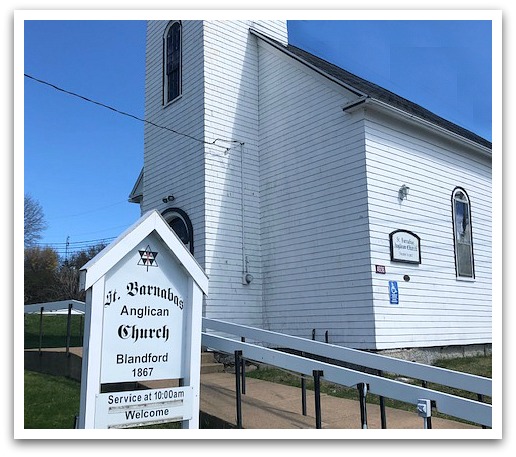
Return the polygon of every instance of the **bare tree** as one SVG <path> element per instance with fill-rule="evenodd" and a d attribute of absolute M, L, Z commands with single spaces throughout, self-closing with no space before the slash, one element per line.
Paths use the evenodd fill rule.
<path fill-rule="evenodd" d="M 31 196 L 25 193 L 24 200 L 24 247 L 33 247 L 37 241 L 41 239 L 41 233 L 47 228 L 42 207 L 37 200 L 36 200 Z"/>
<path fill-rule="evenodd" d="M 64 264 L 58 270 L 55 276 L 56 282 L 54 291 L 58 300 L 64 300 L 73 299 L 83 301 L 85 300 L 85 292 L 80 290 L 79 285 L 79 270 L 70 265 Z"/>
<path fill-rule="evenodd" d="M 74 299 L 84 301 L 85 299 L 85 292 L 79 289 L 79 273 L 81 268 L 85 264 L 105 247 L 105 244 L 99 244 L 97 245 L 93 245 L 81 251 L 76 252 L 71 255 L 69 259 L 65 260 L 56 273 L 56 279 L 55 292 L 60 300 Z"/>
<path fill-rule="evenodd" d="M 36 303 L 56 300 L 56 276 L 59 263 L 58 253 L 50 247 L 43 248 L 36 246 L 31 248 L 26 248 L 24 254 L 24 304 Z"/>

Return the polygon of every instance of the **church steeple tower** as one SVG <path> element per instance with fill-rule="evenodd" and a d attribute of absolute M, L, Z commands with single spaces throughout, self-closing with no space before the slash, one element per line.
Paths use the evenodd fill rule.
<path fill-rule="evenodd" d="M 144 165 L 141 205 L 142 212 L 157 208 L 174 228 L 178 228 L 196 258 L 213 281 L 205 310 L 231 305 L 227 300 L 246 305 L 241 321 L 246 319 L 245 314 L 259 316 L 262 305 L 259 211 L 259 85 L 258 68 L 259 50 L 258 39 L 249 30 L 254 29 L 282 43 L 287 44 L 287 21 L 184 21 L 175 19 L 168 21 L 149 21 L 147 30 L 145 115 L 146 119 Z M 262 325 L 259 317 L 249 324 Z M 225 302 L 218 300 L 218 286 Z"/>

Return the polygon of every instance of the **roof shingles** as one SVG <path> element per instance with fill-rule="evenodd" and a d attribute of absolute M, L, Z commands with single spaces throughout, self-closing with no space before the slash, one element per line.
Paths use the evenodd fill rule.
<path fill-rule="evenodd" d="M 433 113 L 427 109 L 394 93 L 345 70 L 300 48 L 289 44 L 285 47 L 279 43 L 277 44 L 282 47 L 305 62 L 343 83 L 356 89 L 371 98 L 385 103 L 393 107 L 432 123 L 451 132 L 459 135 L 484 147 L 491 149 L 492 143 L 478 135 Z"/>

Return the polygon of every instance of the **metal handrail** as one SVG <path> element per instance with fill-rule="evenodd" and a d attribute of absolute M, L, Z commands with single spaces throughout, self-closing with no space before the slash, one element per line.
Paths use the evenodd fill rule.
<path fill-rule="evenodd" d="M 202 345 L 207 348 L 230 354 L 240 350 L 246 359 L 268 364 L 306 375 L 312 375 L 315 369 L 323 371 L 325 380 L 349 387 L 365 383 L 369 392 L 415 405 L 422 399 L 430 400 L 436 407 L 439 412 L 485 426 L 492 427 L 492 408 L 489 404 L 390 379 L 373 374 L 319 360 L 311 359 L 264 346 L 265 343 L 284 349 L 288 348 L 376 370 L 408 375 L 417 379 L 427 379 L 442 385 L 453 386 L 470 392 L 491 394 L 491 379 L 485 378 L 392 358 L 296 337 L 211 319 L 203 318 Z M 207 332 L 208 329 L 235 336 L 232 338 Z M 242 336 L 246 338 L 245 342 L 241 341 Z M 249 339 L 257 341 L 252 343 Z"/>
<path fill-rule="evenodd" d="M 454 371 L 441 368 L 381 355 L 298 337 L 213 319 L 203 318 L 203 328 L 218 331 L 237 336 L 273 345 L 280 348 L 288 348 L 355 365 L 392 373 L 456 388 L 483 395 L 492 396 L 492 381 L 488 378 Z"/>
<path fill-rule="evenodd" d="M 24 305 L 24 314 L 39 313 L 42 307 L 44 312 L 61 311 L 68 310 L 70 303 L 73 307 L 74 311 L 82 313 L 86 312 L 85 311 L 85 302 L 72 299 L 66 300 L 51 302 Z"/>

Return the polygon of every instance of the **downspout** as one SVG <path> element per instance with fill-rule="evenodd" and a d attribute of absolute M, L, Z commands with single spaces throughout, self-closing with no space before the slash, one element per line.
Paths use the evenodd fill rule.
<path fill-rule="evenodd" d="M 244 278 L 247 268 L 246 268 L 245 245 L 245 209 L 244 186 L 244 147 L 243 143 L 240 143 L 240 161 L 241 169 L 240 167 L 241 175 L 241 214 L 242 222 L 241 226 L 242 248 L 242 272 Z"/>
<path fill-rule="evenodd" d="M 244 142 L 236 140 L 227 140 L 220 138 L 218 138 L 213 141 L 213 145 L 219 142 L 238 143 L 240 146 L 240 176 L 241 198 L 241 231 L 242 245 L 241 249 L 242 253 L 242 284 L 246 285 L 250 284 L 254 277 L 249 273 L 248 260 L 246 254 L 245 225 L 245 207 L 244 184 Z M 226 152 L 230 151 L 231 147 L 227 147 Z"/>
<path fill-rule="evenodd" d="M 245 224 L 246 219 L 245 214 L 245 206 L 244 183 L 244 143 L 240 141 L 241 176 L 241 207 L 242 223 L 241 227 L 242 247 L 242 285 L 248 285 L 253 281 L 253 276 L 249 273 L 248 262 L 248 258 L 246 254 Z"/>

